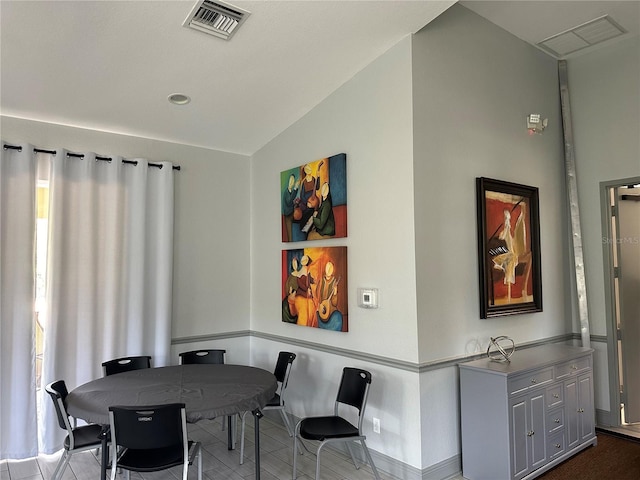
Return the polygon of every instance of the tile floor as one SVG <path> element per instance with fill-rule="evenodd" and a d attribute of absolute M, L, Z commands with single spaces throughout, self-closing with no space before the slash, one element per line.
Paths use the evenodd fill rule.
<path fill-rule="evenodd" d="M 191 439 L 201 442 L 203 449 L 203 478 L 207 480 L 251 480 L 255 478 L 253 421 L 247 421 L 245 452 L 246 457 L 243 465 L 239 465 L 239 444 L 237 450 L 229 451 L 226 444 L 227 432 L 221 429 L 220 421 L 205 421 L 189 425 Z M 261 480 L 283 480 L 292 478 L 292 440 L 282 425 L 264 417 L 261 421 Z M 51 455 L 43 455 L 34 459 L 0 462 L 0 480 L 50 480 L 61 453 Z M 332 450 L 324 449 L 322 456 L 321 476 L 323 480 L 363 480 L 375 479 L 368 464 L 356 470 L 348 457 Z M 93 451 L 74 455 L 61 480 L 99 480 L 99 464 Z M 298 457 L 299 480 L 309 480 L 314 478 L 315 470 L 315 457 L 308 453 Z M 142 475 L 132 472 L 131 479 L 175 480 L 181 476 L 180 466 L 170 470 Z M 396 478 L 378 469 L 382 480 L 396 480 Z M 197 479 L 197 469 L 192 466 L 189 475 L 189 479 Z"/>
<path fill-rule="evenodd" d="M 245 452 L 246 456 L 243 466 L 239 464 L 239 447 L 232 452 L 227 449 L 227 431 L 221 429 L 220 421 L 207 421 L 189 425 L 191 439 L 202 442 L 203 449 L 203 479 L 208 480 L 251 480 L 255 478 L 253 421 L 249 420 L 247 424 Z M 261 421 L 261 480 L 283 480 L 292 478 L 292 440 L 282 425 L 264 417 Z M 0 480 L 50 480 L 61 453 L 52 455 L 42 455 L 36 458 L 18 461 L 0 461 Z M 332 450 L 324 450 L 321 474 L 323 480 L 368 480 L 375 479 L 368 464 L 356 470 L 347 456 Z M 99 463 L 93 452 L 74 455 L 61 480 L 95 480 L 99 478 Z M 308 453 L 298 458 L 299 480 L 312 480 L 315 473 L 315 457 Z M 182 473 L 178 467 L 168 471 L 142 475 L 134 473 L 130 477 L 135 480 L 177 480 Z M 640 423 L 617 428 L 609 427 L 602 429 L 613 431 L 640 438 Z M 388 474 L 378 468 L 382 480 L 398 480 L 393 476 Z M 191 467 L 189 476 L 191 480 L 197 478 L 195 468 Z M 464 480 L 460 474 L 449 480 Z"/>

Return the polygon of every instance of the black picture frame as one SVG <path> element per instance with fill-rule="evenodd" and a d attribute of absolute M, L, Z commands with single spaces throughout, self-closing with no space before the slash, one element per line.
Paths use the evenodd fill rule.
<path fill-rule="evenodd" d="M 542 311 L 541 255 L 540 250 L 539 195 L 538 188 L 479 176 L 476 180 L 480 313 L 480 318 L 486 318 Z"/>

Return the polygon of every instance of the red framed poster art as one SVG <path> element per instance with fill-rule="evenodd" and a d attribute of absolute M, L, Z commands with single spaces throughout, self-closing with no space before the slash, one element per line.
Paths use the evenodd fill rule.
<path fill-rule="evenodd" d="M 542 311 L 542 300 L 538 188 L 481 177 L 476 179 L 478 246 L 480 306 L 480 318 L 489 318 L 499 316 Z"/>

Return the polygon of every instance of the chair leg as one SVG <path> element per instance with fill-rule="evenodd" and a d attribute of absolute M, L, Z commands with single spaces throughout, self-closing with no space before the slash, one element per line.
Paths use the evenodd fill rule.
<path fill-rule="evenodd" d="M 293 431 L 290 420 L 289 419 L 287 414 L 283 408 L 281 409 L 279 409 L 279 410 L 288 433 L 290 437 L 293 437 L 294 432 Z"/>
<path fill-rule="evenodd" d="M 117 464 L 118 452 L 121 450 L 115 445 L 109 445 L 108 455 L 110 458 L 110 462 L 109 460 L 105 462 L 105 466 L 101 465 L 101 468 L 110 469 L 109 480 L 115 480 L 117 473 L 122 473 L 120 468 Z M 106 449 L 103 453 L 108 451 Z M 103 448 L 105 448 L 103 444 Z"/>
<path fill-rule="evenodd" d="M 292 480 L 296 480 L 297 476 L 297 456 L 296 452 L 299 451 L 301 455 L 303 453 L 298 444 L 299 433 L 300 427 L 300 420 L 296 425 L 294 433 L 293 456 L 293 471 Z"/>
<path fill-rule="evenodd" d="M 198 480 L 202 480 L 202 474 L 203 470 L 202 461 L 202 449 L 200 449 L 198 453 L 198 467 L 197 465 L 198 471 Z"/>
<path fill-rule="evenodd" d="M 288 415 L 284 409 L 280 409 L 280 412 L 284 422 L 286 428 L 290 437 L 294 436 L 291 420 L 290 420 Z M 303 454 L 302 448 L 298 444 L 298 450 L 300 454 Z"/>
<path fill-rule="evenodd" d="M 365 455 L 366 455 L 367 459 L 376 479 L 376 480 L 380 480 L 380 477 L 377 470 L 364 439 L 361 439 L 361 441 Z"/>
<path fill-rule="evenodd" d="M 244 461 L 244 457 L 245 435 L 245 430 L 246 414 L 249 413 L 245 411 L 241 415 L 241 424 L 240 445 L 240 464 L 242 465 Z"/>
<path fill-rule="evenodd" d="M 324 446 L 325 446 L 325 442 L 321 442 L 317 450 L 316 470 L 315 479 L 317 480 L 321 480 L 320 473 L 320 465 L 321 451 Z M 295 451 L 294 454 L 295 456 Z"/>
<path fill-rule="evenodd" d="M 236 449 L 235 448 L 237 440 L 237 416 L 235 415 L 230 415 L 226 417 L 228 425 L 229 431 L 228 437 L 230 434 L 232 449 Z"/>
<path fill-rule="evenodd" d="M 356 469 L 358 469 L 360 468 L 356 460 L 352 447 L 351 442 L 346 442 L 346 446 L 349 452 L 353 462 Z"/>
<path fill-rule="evenodd" d="M 221 417 L 221 431 L 225 431 L 227 427 L 226 425 L 230 419 L 232 417 L 230 416 L 223 416 L 225 417 Z"/>
<path fill-rule="evenodd" d="M 68 451 L 69 450 L 64 450 L 62 456 L 59 461 L 53 474 L 52 480 L 58 480 L 58 478 L 62 476 L 69 462 L 71 456 Z"/>

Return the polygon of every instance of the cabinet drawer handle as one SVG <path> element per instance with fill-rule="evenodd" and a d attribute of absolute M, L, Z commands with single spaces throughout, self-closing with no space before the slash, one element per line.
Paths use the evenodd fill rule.
<path fill-rule="evenodd" d="M 556 445 L 555 443 L 555 447 L 558 449 L 562 448 L 561 447 L 561 444 L 557 443 Z"/>
<path fill-rule="evenodd" d="M 554 395 L 553 393 L 553 398 L 557 399 L 559 398 L 559 394 L 555 393 Z"/>
<path fill-rule="evenodd" d="M 584 409 L 581 408 L 576 411 L 579 413 L 584 413 Z"/>
<path fill-rule="evenodd" d="M 536 384 L 537 382 L 538 381 L 534 378 L 532 378 L 531 381 L 532 384 Z"/>
<path fill-rule="evenodd" d="M 532 436 L 536 433 L 533 431 L 529 431 L 527 434 L 527 436 L 531 437 Z"/>
<path fill-rule="evenodd" d="M 557 418 L 553 421 L 557 424 L 561 423 L 560 422 L 560 419 L 558 418 Z"/>
<path fill-rule="evenodd" d="M 572 370 L 576 370 L 579 368 L 575 365 L 572 365 L 571 368 Z"/>

